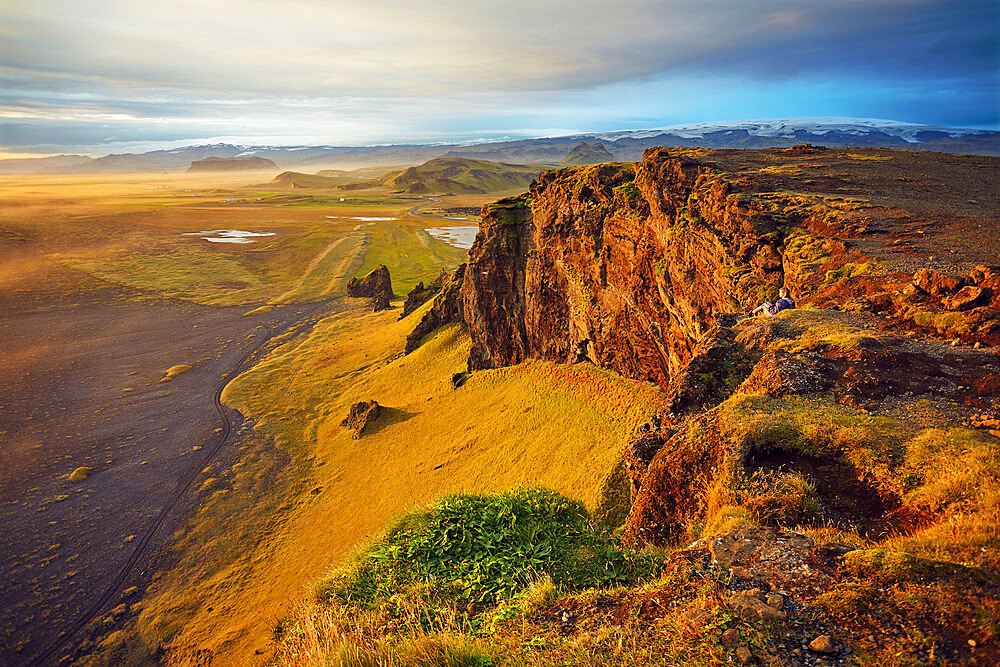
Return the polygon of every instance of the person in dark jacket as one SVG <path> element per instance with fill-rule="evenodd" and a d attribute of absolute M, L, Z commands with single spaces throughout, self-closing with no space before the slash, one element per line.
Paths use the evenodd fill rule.
<path fill-rule="evenodd" d="M 758 307 L 747 313 L 750 316 L 755 316 L 759 314 L 763 314 L 767 316 L 773 316 L 782 311 L 788 309 L 792 309 L 796 307 L 795 303 L 789 295 L 787 288 L 782 287 L 779 291 L 779 299 L 773 303 L 766 301 Z"/>

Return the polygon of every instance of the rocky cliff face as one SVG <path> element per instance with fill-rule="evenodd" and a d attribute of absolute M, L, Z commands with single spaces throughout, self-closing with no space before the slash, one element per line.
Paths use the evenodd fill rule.
<path fill-rule="evenodd" d="M 963 272 L 937 287 L 913 278 L 913 270 L 934 262 L 934 235 L 946 231 L 935 227 L 923 202 L 909 210 L 868 200 L 888 184 L 897 193 L 914 180 L 911 170 L 926 178 L 928 166 L 885 157 L 875 150 L 863 161 L 840 152 L 810 149 L 791 151 L 703 151 L 648 149 L 641 163 L 573 168 L 543 173 L 527 195 L 484 207 L 480 234 L 470 252 L 469 276 L 463 289 L 465 315 L 473 341 L 470 370 L 509 365 L 533 356 L 557 361 L 573 360 L 581 353 L 597 364 L 630 377 L 653 381 L 664 387 L 683 369 L 720 314 L 739 313 L 777 295 L 778 287 L 789 287 L 799 304 L 870 311 L 890 315 L 901 326 L 984 344 L 1000 343 L 998 271 L 976 263 L 997 259 L 972 247 L 959 258 L 937 256 L 950 273 Z M 977 201 L 960 225 L 971 225 L 989 209 L 989 203 Z M 830 189 L 855 192 L 858 197 L 828 196 Z M 975 173 L 979 158 L 970 158 L 963 166 Z"/>

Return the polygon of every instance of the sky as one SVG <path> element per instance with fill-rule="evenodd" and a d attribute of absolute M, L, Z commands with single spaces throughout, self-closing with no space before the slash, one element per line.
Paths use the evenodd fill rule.
<path fill-rule="evenodd" d="M 253 145 L 356 145 L 474 141 L 644 128 L 719 120 L 848 116 L 970 128 L 1000 129 L 1000 2 L 996 0 L 486 0 L 158 0 L 0 0 L 0 155 L 79 152 L 97 155 L 219 142 Z"/>

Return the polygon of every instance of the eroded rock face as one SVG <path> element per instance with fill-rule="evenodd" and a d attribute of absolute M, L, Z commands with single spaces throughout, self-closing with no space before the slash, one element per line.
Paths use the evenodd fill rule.
<path fill-rule="evenodd" d="M 352 439 L 360 439 L 366 427 L 377 419 L 380 411 L 380 405 L 374 400 L 369 401 L 363 401 L 353 404 L 348 415 L 340 424 L 341 427 L 353 430 Z"/>
<path fill-rule="evenodd" d="M 671 377 L 687 363 L 719 313 L 734 312 L 757 300 L 761 287 L 781 285 L 782 259 L 777 249 L 777 221 L 748 198 L 732 197 L 728 186 L 712 169 L 690 158 L 674 156 L 664 149 L 651 149 L 637 166 L 608 164 L 543 173 L 527 196 L 483 208 L 481 233 L 470 252 L 469 278 L 464 289 L 465 313 L 473 343 L 470 370 L 510 365 L 532 356 L 561 362 L 574 359 L 581 343 L 588 343 L 588 357 L 600 366 L 666 387 Z M 737 263 L 746 268 L 739 281 L 732 280 L 726 267 Z"/>
<path fill-rule="evenodd" d="M 442 271 L 434 280 L 425 287 L 422 281 L 417 284 L 408 294 L 404 303 L 402 312 L 399 318 L 401 320 L 418 308 L 440 291 L 444 283 L 449 277 L 447 271 Z"/>
<path fill-rule="evenodd" d="M 423 338 L 437 328 L 446 324 L 459 322 L 463 322 L 463 295 L 462 288 L 466 273 L 466 265 L 462 263 L 444 283 L 431 308 L 424 316 L 413 331 L 407 338 L 405 349 L 405 354 L 409 354 L 419 346 Z"/>
<path fill-rule="evenodd" d="M 731 160 L 721 150 L 696 157 L 675 149 L 648 149 L 641 163 L 596 165 L 541 173 L 528 194 L 483 207 L 481 232 L 470 252 L 469 274 L 463 289 L 464 315 L 472 340 L 469 370 L 499 367 L 532 358 L 571 362 L 585 359 L 631 378 L 653 381 L 666 389 L 710 336 L 721 315 L 740 313 L 776 296 L 779 286 L 788 287 L 800 305 L 878 313 L 895 319 L 900 326 L 986 345 L 1000 345 L 1000 277 L 992 267 L 979 266 L 963 279 L 927 267 L 914 273 L 886 270 L 849 237 L 884 238 L 900 212 L 863 205 L 830 204 L 824 196 L 807 200 L 760 190 L 770 183 L 747 184 L 749 179 L 712 164 L 713 154 Z M 688 393 L 693 400 L 702 391 L 691 381 Z M 778 159 L 762 152 L 761 164 Z"/>
<path fill-rule="evenodd" d="M 356 278 L 351 278 L 347 285 L 347 295 L 353 297 L 361 297 L 376 298 L 383 292 L 387 293 L 389 299 L 394 298 L 389 271 L 385 265 L 381 265 L 359 280 Z"/>

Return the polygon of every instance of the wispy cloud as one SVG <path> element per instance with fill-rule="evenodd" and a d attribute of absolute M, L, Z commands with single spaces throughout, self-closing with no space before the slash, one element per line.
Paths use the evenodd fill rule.
<path fill-rule="evenodd" d="M 705 2 L 641 0 L 613 3 L 603 0 L 486 2 L 469 0 L 387 1 L 363 4 L 338 0 L 230 0 L 139 3 L 121 0 L 7 0 L 0 32 L 0 145 L 27 146 L 72 136 L 82 145 L 98 145 L 110 135 L 149 142 L 216 136 L 309 136 L 347 144 L 451 132 L 458 139 L 473 131 L 515 131 L 523 127 L 579 127 L 600 129 L 647 119 L 651 124 L 730 117 L 809 114 L 876 115 L 955 125 L 1000 123 L 997 101 L 997 8 L 990 2 L 920 0 Z M 823 84 L 837 81 L 843 96 Z"/>

